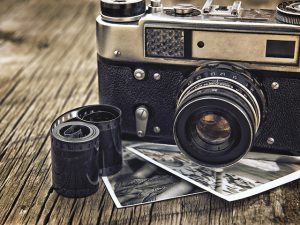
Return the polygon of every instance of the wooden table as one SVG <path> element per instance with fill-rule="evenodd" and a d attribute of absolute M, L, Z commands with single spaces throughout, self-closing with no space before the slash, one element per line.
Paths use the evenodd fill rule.
<path fill-rule="evenodd" d="M 205 194 L 123 209 L 116 209 L 102 181 L 99 190 L 94 196 L 83 199 L 69 199 L 58 196 L 51 188 L 51 166 L 49 128 L 55 117 L 68 110 L 75 107 L 98 102 L 96 63 L 95 24 L 95 19 L 98 9 L 98 1 L 76 0 L 33 0 L 29 1 L 13 0 L 1 0 L 0 9 L 0 142 L 0 224 L 144 224 L 288 224 L 300 224 L 300 194 L 299 189 L 300 181 L 296 181 L 263 194 L 240 201 L 230 203 L 210 194 Z"/>

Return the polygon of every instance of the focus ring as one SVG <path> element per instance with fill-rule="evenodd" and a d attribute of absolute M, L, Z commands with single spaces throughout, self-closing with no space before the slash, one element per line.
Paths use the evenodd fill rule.
<path fill-rule="evenodd" d="M 247 70 L 243 68 L 238 65 L 226 63 L 219 63 L 210 63 L 206 64 L 196 70 L 182 83 L 177 99 L 181 99 L 183 94 L 189 90 L 190 86 L 195 84 L 196 82 L 206 78 L 215 77 L 215 79 L 221 79 L 225 80 L 226 79 L 232 83 L 240 84 L 239 86 L 244 90 L 253 104 L 257 110 L 259 119 L 259 123 L 264 117 L 266 113 L 266 100 L 264 94 L 261 89 L 261 85 L 255 80 Z"/>
<path fill-rule="evenodd" d="M 198 98 L 202 96 L 211 96 L 218 97 L 218 96 L 227 98 L 228 99 L 236 104 L 241 105 L 243 109 L 247 112 L 253 112 L 251 113 L 247 113 L 256 132 L 257 130 L 257 120 L 255 116 L 255 112 L 252 106 L 252 108 L 251 109 L 251 104 L 247 104 L 243 98 L 237 95 L 233 96 L 231 90 L 225 89 L 223 89 L 219 87 L 215 87 L 216 89 L 219 88 L 219 90 L 217 91 L 212 91 L 212 87 L 208 87 L 206 88 L 201 90 L 190 94 L 182 101 L 180 105 L 177 109 L 177 111 L 180 111 L 182 107 L 184 107 L 186 103 L 190 102 L 191 101 L 196 98 Z"/>
<path fill-rule="evenodd" d="M 186 99 L 190 99 L 190 96 L 194 93 L 198 93 L 206 89 L 221 90 L 226 90 L 232 94 L 233 94 L 235 98 L 233 98 L 234 102 L 237 97 L 242 98 L 241 104 L 245 104 L 243 102 L 247 102 L 247 107 L 249 107 L 254 115 L 255 123 L 256 130 L 257 130 L 260 123 L 261 118 L 261 114 L 259 106 L 254 96 L 246 89 L 242 87 L 239 83 L 231 81 L 230 79 L 219 77 L 208 77 L 195 82 L 186 89 L 185 90 L 180 97 L 178 101 L 178 107 L 183 104 L 184 100 L 186 103 Z M 216 92 L 216 91 L 211 94 L 220 94 L 220 92 Z"/>

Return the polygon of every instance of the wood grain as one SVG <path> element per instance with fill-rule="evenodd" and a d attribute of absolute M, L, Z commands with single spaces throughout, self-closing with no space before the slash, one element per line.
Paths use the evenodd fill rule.
<path fill-rule="evenodd" d="M 299 207 L 300 201 L 300 180 L 257 196 L 236 202 L 230 203 L 209 194 L 188 197 L 157 203 L 123 209 L 116 209 L 102 182 L 99 191 L 94 195 L 84 199 L 68 199 L 57 195 L 51 188 L 51 169 L 49 127 L 55 117 L 72 108 L 98 102 L 96 63 L 95 28 L 95 19 L 98 9 L 98 2 L 85 0 L 34 0 L 30 1 L 22 0 L 2 0 L 0 4 L 0 154 L 0 224 L 137 224 L 281 224 L 300 224 L 300 216 Z"/>

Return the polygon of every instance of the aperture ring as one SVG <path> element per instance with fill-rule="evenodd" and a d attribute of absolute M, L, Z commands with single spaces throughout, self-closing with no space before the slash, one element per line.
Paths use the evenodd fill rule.
<path fill-rule="evenodd" d="M 214 89 L 220 88 L 234 93 L 237 95 L 246 102 L 249 107 L 250 108 L 254 118 L 255 122 L 255 132 L 257 132 L 259 125 L 260 121 L 259 114 L 258 115 L 252 105 L 246 97 L 239 92 L 233 89 L 231 89 L 225 86 L 217 85 L 212 85 L 210 86 L 205 86 L 199 87 L 188 93 L 178 104 L 179 107 L 186 102 L 193 98 L 199 94 L 199 91 L 203 91 L 202 90 L 211 88 Z M 217 96 L 217 93 L 216 94 Z"/>
<path fill-rule="evenodd" d="M 248 96 L 248 100 L 249 100 L 254 103 L 253 104 L 252 108 L 254 108 L 257 113 L 255 113 L 256 118 L 257 116 L 256 128 L 257 126 L 256 130 L 257 130 L 261 121 L 261 110 L 257 101 L 255 97 L 249 89 L 248 89 L 238 82 L 228 78 L 222 77 L 208 77 L 199 80 L 193 83 L 184 90 L 181 94 L 178 101 L 177 106 L 181 104 L 183 98 L 187 98 L 184 96 L 189 95 L 189 92 L 194 88 L 196 89 L 198 85 L 206 81 L 215 80 L 221 80 L 229 82 L 238 87 Z M 219 85 L 221 89 L 222 86 L 223 85 Z"/>
<path fill-rule="evenodd" d="M 182 92 L 186 89 L 191 85 L 199 80 L 203 80 L 203 79 L 212 77 L 219 78 L 226 78 L 238 82 L 242 86 L 250 91 L 254 97 L 258 100 L 258 104 L 261 111 L 261 118 L 263 118 L 266 112 L 265 110 L 266 100 L 264 94 L 261 89 L 261 85 L 257 81 L 257 80 L 252 77 L 249 71 L 239 65 L 230 63 L 222 62 L 209 62 L 196 70 L 182 83 L 178 97 L 182 94 Z"/>

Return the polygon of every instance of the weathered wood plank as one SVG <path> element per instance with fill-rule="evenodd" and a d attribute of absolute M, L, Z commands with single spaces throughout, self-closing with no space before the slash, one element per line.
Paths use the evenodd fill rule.
<path fill-rule="evenodd" d="M 102 182 L 98 192 L 94 195 L 84 199 L 68 199 L 57 195 L 51 188 L 51 166 L 49 128 L 54 118 L 63 112 L 78 106 L 98 102 L 96 65 L 95 28 L 95 19 L 98 9 L 98 1 L 78 0 L 48 0 L 40 1 L 2 0 L 0 10 L 0 144 L 0 224 L 146 224 L 283 224 L 299 224 L 300 220 L 299 206 L 300 202 L 299 180 L 284 186 L 248 199 L 230 203 L 208 194 L 200 195 L 118 210 L 114 205 Z"/>

